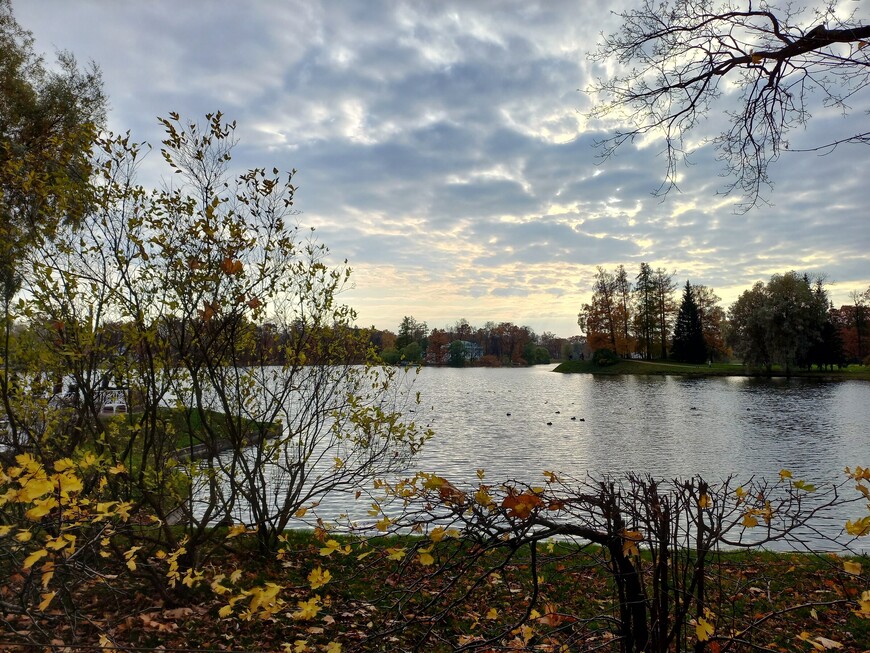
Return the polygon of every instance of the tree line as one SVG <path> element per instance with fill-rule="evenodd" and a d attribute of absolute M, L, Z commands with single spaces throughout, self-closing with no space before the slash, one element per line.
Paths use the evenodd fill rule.
<path fill-rule="evenodd" d="M 844 366 L 849 363 L 867 363 L 870 338 L 868 319 L 869 289 L 850 293 L 851 304 L 835 308 L 831 303 L 824 276 L 812 277 L 792 271 L 773 275 L 767 283 L 759 282 L 744 292 L 726 311 L 719 305 L 720 299 L 711 288 L 686 281 L 679 302 L 672 273 L 642 262 L 637 274 L 632 280 L 622 264 L 613 271 L 598 266 L 592 287 L 592 298 L 579 312 L 578 321 L 593 351 L 606 349 L 623 358 L 666 359 L 695 363 L 736 357 L 751 367 L 769 370 L 777 364 L 787 372 L 799 368 Z"/>
<path fill-rule="evenodd" d="M 501 322 L 488 321 L 481 327 L 475 327 L 464 319 L 457 320 L 453 325 L 442 328 L 429 328 L 425 321 L 419 321 L 412 316 L 404 316 L 396 331 L 371 329 L 370 336 L 372 344 L 386 363 L 395 364 L 405 361 L 412 363 L 443 364 L 459 367 L 470 365 L 487 366 L 548 364 L 553 359 L 568 359 L 580 339 L 576 336 L 568 338 L 560 337 L 549 331 L 538 334 L 530 327 L 517 325 L 509 321 Z"/>

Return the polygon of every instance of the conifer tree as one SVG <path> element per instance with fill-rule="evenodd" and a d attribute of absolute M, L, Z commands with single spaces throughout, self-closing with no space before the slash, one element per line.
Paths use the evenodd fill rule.
<path fill-rule="evenodd" d="M 687 280 L 680 306 L 674 331 L 673 348 L 673 355 L 677 360 L 690 363 L 701 363 L 706 359 L 707 351 L 699 312 L 691 284 Z"/>

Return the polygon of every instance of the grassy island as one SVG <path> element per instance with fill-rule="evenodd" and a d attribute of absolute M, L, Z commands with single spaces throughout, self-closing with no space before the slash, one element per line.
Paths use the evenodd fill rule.
<path fill-rule="evenodd" d="M 870 380 L 870 368 L 865 366 L 851 365 L 843 369 L 829 370 L 792 370 L 788 373 L 776 365 L 770 372 L 765 370 L 748 368 L 738 363 L 719 363 L 695 365 L 676 362 L 629 360 L 621 360 L 610 365 L 601 366 L 590 360 L 572 360 L 563 362 L 555 368 L 554 372 L 617 375 L 662 375 L 706 377 L 719 376 L 786 377 L 786 376 L 827 380 Z"/>

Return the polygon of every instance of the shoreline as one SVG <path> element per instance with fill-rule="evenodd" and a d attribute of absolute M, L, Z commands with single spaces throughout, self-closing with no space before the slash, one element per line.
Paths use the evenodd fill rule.
<path fill-rule="evenodd" d="M 695 365 L 672 362 L 621 360 L 613 365 L 599 366 L 588 360 L 580 361 L 565 361 L 556 366 L 552 371 L 567 374 L 634 375 L 643 376 L 677 376 L 702 378 L 707 377 L 743 377 L 769 379 L 776 378 L 800 378 L 827 381 L 859 380 L 870 381 L 870 368 L 855 365 L 839 370 L 793 370 L 789 373 L 779 369 L 775 369 L 769 372 L 765 370 L 749 369 L 739 364 L 714 363 L 711 367 L 705 364 Z"/>

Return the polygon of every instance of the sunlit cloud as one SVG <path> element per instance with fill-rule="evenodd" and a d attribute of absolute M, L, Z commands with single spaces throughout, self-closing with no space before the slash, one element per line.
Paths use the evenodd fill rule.
<path fill-rule="evenodd" d="M 727 305 L 754 282 L 791 269 L 828 274 L 835 303 L 846 303 L 849 291 L 870 286 L 870 231 L 866 223 L 868 148 L 842 147 L 832 154 L 784 152 L 771 170 L 776 185 L 769 195 L 772 204 L 743 215 L 734 213 L 736 198 L 719 194 L 727 183 L 709 140 L 725 128 L 722 111 L 713 111 L 690 141 L 691 164 L 677 168 L 678 191 L 657 198 L 666 170 L 660 134 L 651 134 L 604 161 L 594 146 L 620 125 L 613 117 L 604 120 L 587 116 L 595 100 L 585 92 L 595 77 L 611 74 L 614 63 L 591 62 L 587 57 L 602 32 L 615 29 L 619 3 L 533 2 L 356 2 L 218 3 L 203 11 L 203 3 L 105 3 L 98 0 L 13 2 L 18 21 L 33 31 L 39 50 L 66 49 L 101 66 L 110 103 L 110 127 L 159 146 L 161 134 L 155 117 L 175 110 L 189 120 L 218 109 L 239 122 L 238 166 L 297 169 L 299 222 L 330 248 L 334 262 L 349 261 L 353 285 L 341 297 L 357 309 L 362 324 L 395 329 L 404 314 L 444 327 L 463 317 L 473 323 L 511 321 L 566 336 L 578 333 L 576 314 L 589 297 L 596 267 L 624 265 L 633 277 L 641 261 L 673 271 L 680 285 L 687 279 L 713 287 Z M 856 109 L 851 123 L 832 110 L 819 112 L 807 128 L 788 135 L 792 151 L 847 133 L 870 102 L 866 94 L 852 98 Z M 145 183 L 159 183 L 160 156 L 152 154 L 141 168 Z"/>

